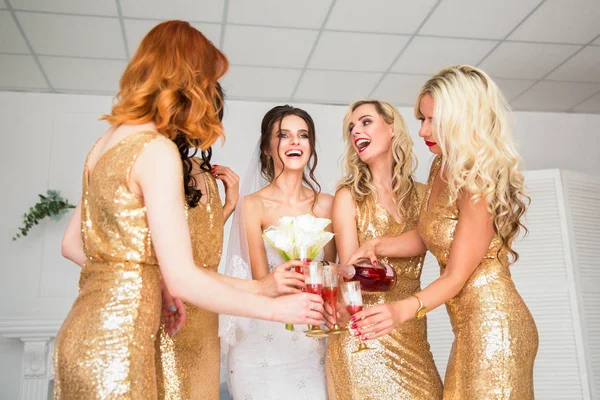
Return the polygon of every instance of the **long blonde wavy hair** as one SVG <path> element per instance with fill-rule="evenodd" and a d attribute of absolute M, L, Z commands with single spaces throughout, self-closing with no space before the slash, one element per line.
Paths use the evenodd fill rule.
<path fill-rule="evenodd" d="M 493 218 L 495 232 L 502 242 L 504 248 L 517 260 L 519 256 L 511 245 L 521 228 L 527 231 L 521 220 L 531 200 L 524 192 L 524 178 L 518 167 L 521 160 L 514 142 L 512 114 L 506 100 L 493 80 L 481 70 L 467 65 L 458 65 L 443 69 L 427 81 L 421 89 L 414 108 L 416 118 L 423 118 L 419 108 L 422 97 L 428 94 L 434 99 L 433 123 L 432 128 L 442 152 L 442 161 L 441 170 L 449 188 L 451 199 L 457 199 L 460 191 L 465 190 L 472 194 L 473 201 L 484 199 Z"/>
<path fill-rule="evenodd" d="M 350 125 L 352 114 L 358 107 L 368 104 L 373 105 L 386 124 L 392 125 L 395 135 L 392 140 L 393 168 L 393 175 L 392 187 L 396 197 L 396 207 L 400 218 L 406 218 L 415 203 L 413 199 L 416 194 L 413 174 L 417 166 L 416 157 L 413 150 L 413 142 L 404 119 L 393 105 L 375 100 L 364 100 L 355 102 L 349 106 L 343 122 L 343 137 L 345 144 L 345 155 L 342 163 L 343 171 L 343 177 L 339 184 L 337 189 L 348 188 L 356 201 L 361 201 L 369 196 L 376 196 L 377 191 L 372 182 L 372 175 L 367 164 L 360 160 L 358 153 L 354 147 L 351 136 Z"/>

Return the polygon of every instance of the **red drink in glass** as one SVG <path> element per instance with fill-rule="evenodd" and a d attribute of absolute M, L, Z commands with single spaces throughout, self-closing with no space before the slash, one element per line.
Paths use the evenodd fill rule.
<path fill-rule="evenodd" d="M 324 287 L 322 293 L 322 297 L 327 304 L 335 311 L 338 294 L 338 288 L 336 287 Z"/>
<path fill-rule="evenodd" d="M 306 292 L 313 294 L 321 295 L 322 293 L 322 284 L 306 284 Z"/>
<path fill-rule="evenodd" d="M 308 258 L 301 258 L 300 261 L 303 262 L 304 266 L 295 266 L 293 267 L 295 272 L 297 272 L 301 274 L 304 274 L 304 267 L 312 262 L 312 259 Z"/>
<path fill-rule="evenodd" d="M 362 305 L 348 305 L 347 308 L 348 312 L 352 315 L 356 314 L 357 312 L 362 311 L 363 307 Z"/>

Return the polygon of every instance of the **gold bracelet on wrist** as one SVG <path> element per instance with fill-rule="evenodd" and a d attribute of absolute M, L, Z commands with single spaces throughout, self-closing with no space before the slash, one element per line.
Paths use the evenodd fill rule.
<path fill-rule="evenodd" d="M 420 307 L 417 310 L 415 314 L 416 319 L 421 320 L 419 319 L 423 319 L 428 311 L 427 307 L 424 304 L 420 297 L 416 295 L 413 295 L 419 302 Z"/>

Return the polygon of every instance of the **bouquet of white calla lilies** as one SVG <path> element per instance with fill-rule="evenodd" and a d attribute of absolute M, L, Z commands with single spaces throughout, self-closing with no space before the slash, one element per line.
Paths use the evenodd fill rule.
<path fill-rule="evenodd" d="M 280 217 L 278 227 L 271 226 L 263 232 L 263 236 L 267 242 L 280 252 L 283 258 L 287 261 L 294 259 L 308 259 L 313 260 L 330 240 L 333 238 L 334 234 L 324 230 L 332 221 L 325 218 L 318 218 L 310 214 L 305 214 L 297 217 Z M 294 327 L 290 324 L 286 324 L 286 329 L 293 331 Z"/>
<path fill-rule="evenodd" d="M 332 221 L 325 218 L 318 218 L 310 214 L 306 214 L 296 217 L 281 217 L 277 228 L 272 226 L 265 230 L 263 235 L 267 242 L 277 249 L 286 261 L 303 257 L 314 259 L 327 243 L 333 238 L 334 234 L 324 230 Z"/>

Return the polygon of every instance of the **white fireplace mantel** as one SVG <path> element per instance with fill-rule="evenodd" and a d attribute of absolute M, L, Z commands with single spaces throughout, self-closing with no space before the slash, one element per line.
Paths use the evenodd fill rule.
<path fill-rule="evenodd" d="M 52 351 L 54 339 L 62 323 L 62 320 L 22 319 L 5 319 L 0 321 L 0 337 L 11 339 L 20 340 L 23 344 L 23 365 L 21 373 L 21 379 L 20 400 L 44 400 L 48 399 L 50 382 L 53 378 L 52 361 Z"/>

